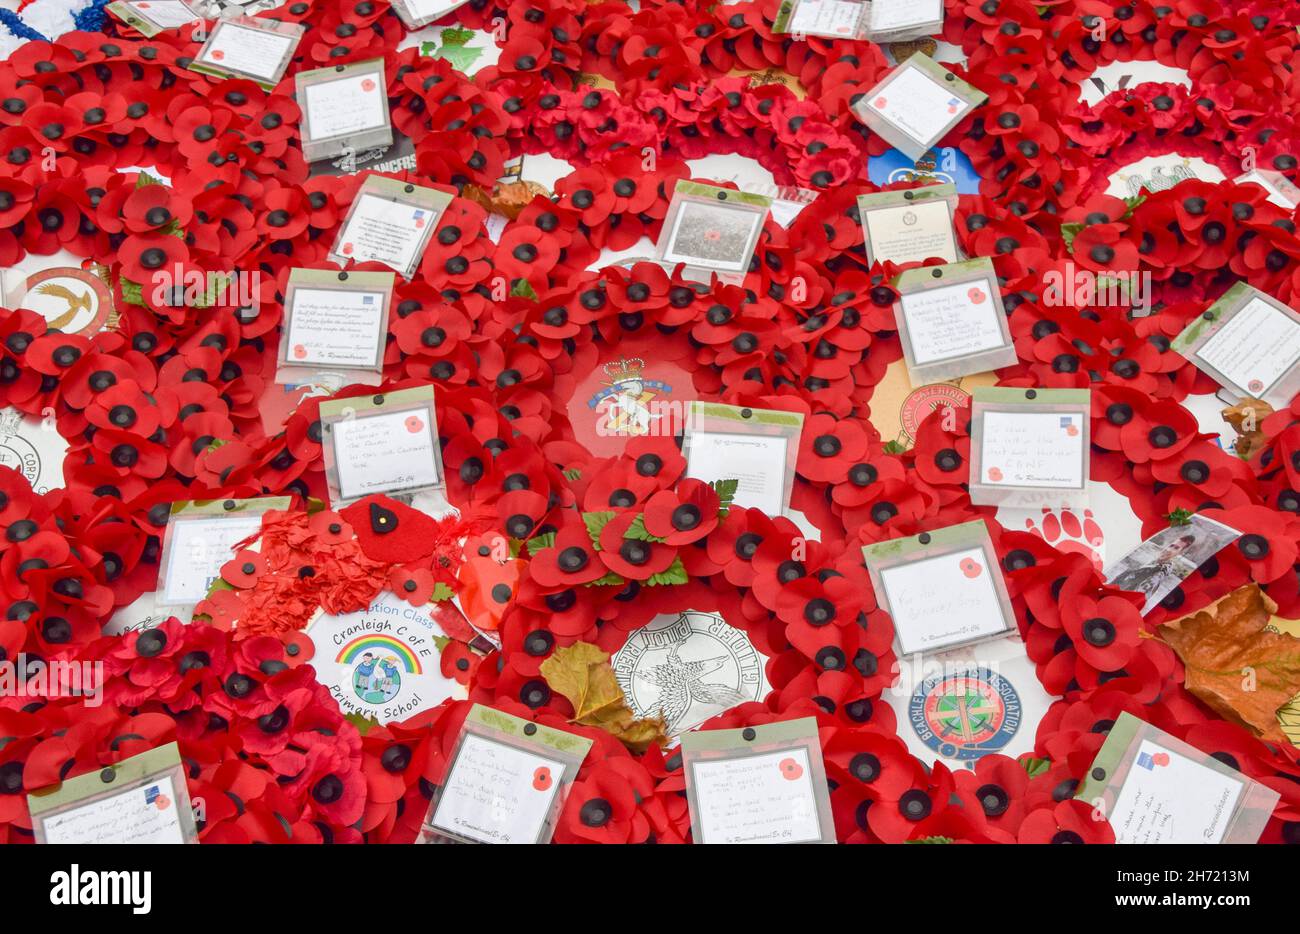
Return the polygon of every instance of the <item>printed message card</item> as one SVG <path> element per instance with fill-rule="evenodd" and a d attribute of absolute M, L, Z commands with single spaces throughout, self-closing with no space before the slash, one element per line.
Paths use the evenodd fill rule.
<path fill-rule="evenodd" d="M 694 842 L 703 844 L 835 843 L 828 791 L 815 718 L 806 718 L 739 729 L 689 732 L 683 735 L 681 744 Z"/>
<path fill-rule="evenodd" d="M 1217 759 L 1125 712 L 1115 721 L 1078 794 L 1107 817 L 1119 844 L 1208 844 L 1257 842 L 1281 795 Z"/>
<path fill-rule="evenodd" d="M 370 174 L 359 190 L 333 247 L 331 258 L 342 265 L 349 261 L 382 263 L 409 279 L 414 273 L 436 227 L 452 196 L 444 192 Z"/>
<path fill-rule="evenodd" d="M 944 10 L 943 0 L 871 0 L 868 21 L 868 35 L 874 42 L 899 40 L 937 34 L 942 30 Z"/>
<path fill-rule="evenodd" d="M 733 503 L 741 507 L 759 509 L 771 516 L 783 515 L 788 506 L 803 419 L 798 413 L 754 409 L 696 402 L 688 404 L 682 449 L 687 459 L 686 476 L 710 483 L 721 480 L 738 480 Z"/>
<path fill-rule="evenodd" d="M 843 39 L 864 37 L 864 25 L 868 4 L 851 0 L 790 0 L 782 5 L 773 26 L 773 31 L 778 34 L 809 35 Z"/>
<path fill-rule="evenodd" d="M 889 612 L 896 630 L 897 653 L 900 657 L 920 652 L 932 653 L 965 645 L 1014 631 L 1015 623 L 1000 566 L 983 520 L 974 521 L 863 547 L 864 556 L 880 606 Z"/>
<path fill-rule="evenodd" d="M 253 80 L 267 90 L 273 89 L 284 75 L 305 28 L 298 24 L 246 17 L 217 20 L 205 43 L 189 67 L 194 71 L 217 77 L 245 77 Z"/>
<path fill-rule="evenodd" d="M 590 747 L 591 740 L 534 723 L 476 704 L 466 719 L 454 756 L 428 814 L 426 832 L 465 842 L 496 844 L 528 844 L 549 842 L 565 794 Z"/>
<path fill-rule="evenodd" d="M 202 18 L 193 11 L 188 5 L 180 0 L 119 0 L 105 6 L 106 10 L 123 22 L 132 27 L 146 37 L 152 37 L 163 31 L 201 22 Z"/>
<path fill-rule="evenodd" d="M 367 370 L 378 383 L 387 336 L 388 313 L 395 276 L 391 273 L 340 273 L 324 270 L 294 269 L 291 273 L 285 297 L 285 320 L 283 324 L 276 381 L 280 383 L 299 383 L 322 371 Z"/>
<path fill-rule="evenodd" d="M 956 188 L 951 185 L 937 185 L 921 188 L 859 196 L 858 206 L 864 233 L 864 244 L 869 262 L 913 263 L 936 257 L 953 264 L 960 259 L 954 226 L 954 213 L 957 197 Z"/>

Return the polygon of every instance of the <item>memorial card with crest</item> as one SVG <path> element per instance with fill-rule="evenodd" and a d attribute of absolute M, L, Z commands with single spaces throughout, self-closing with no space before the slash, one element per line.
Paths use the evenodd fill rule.
<path fill-rule="evenodd" d="M 957 195 L 955 185 L 944 184 L 858 196 L 857 202 L 864 235 L 864 245 L 869 263 L 886 262 L 900 264 L 917 262 L 937 257 L 948 263 L 956 263 L 960 258 L 954 224 Z"/>
<path fill-rule="evenodd" d="M 864 546 L 863 553 L 879 606 L 891 615 L 896 632 L 896 653 L 900 658 L 920 652 L 937 653 L 1015 632 L 1015 618 L 998 559 L 983 519 L 974 521 Z"/>

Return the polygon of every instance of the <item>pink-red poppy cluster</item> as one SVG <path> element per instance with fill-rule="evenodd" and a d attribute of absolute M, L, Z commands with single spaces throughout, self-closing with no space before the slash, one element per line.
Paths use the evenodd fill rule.
<path fill-rule="evenodd" d="M 870 418 L 876 385 L 902 354 L 893 314 L 895 265 L 866 263 L 856 206 L 870 158 L 888 147 L 853 117 L 851 105 L 892 67 L 875 44 L 773 35 L 777 0 L 713 6 L 695 2 L 466 4 L 453 18 L 489 31 L 502 16 L 500 61 L 469 78 L 446 62 L 397 48 L 407 31 L 383 0 L 297 0 L 269 14 L 307 27 L 288 77 L 274 90 L 188 71 L 198 46 L 183 29 L 146 39 L 121 26 L 23 45 L 0 68 L 0 265 L 63 249 L 109 267 L 120 320 L 110 331 L 67 335 L 23 308 L 0 313 L 0 403 L 52 422 L 68 445 L 64 487 L 38 496 L 19 473 L 0 467 L 0 659 L 103 661 L 108 701 L 1 699 L 0 841 L 31 840 L 25 793 L 176 738 L 195 793 L 209 801 L 202 840 L 412 840 L 468 707 L 460 702 L 361 735 L 313 678 L 300 628 L 317 606 L 352 607 L 383 589 L 420 600 L 448 579 L 439 560 L 366 552 L 364 517 L 301 510 L 325 495 L 318 400 L 308 398 L 286 419 L 266 417 L 288 270 L 323 267 L 363 176 L 309 175 L 299 144 L 292 75 L 305 68 L 383 57 L 395 130 L 415 141 L 416 170 L 395 177 L 455 194 L 412 280 L 398 280 L 384 361 L 385 390 L 434 383 L 448 492 L 468 526 L 520 542 L 496 652 L 456 651 L 472 698 L 594 739 L 555 836 L 565 842 L 687 841 L 690 831 L 679 755 L 656 748 L 635 756 L 605 732 L 569 725 L 569 702 L 549 689 L 539 667 L 555 648 L 583 639 L 611 651 L 657 613 L 718 610 L 768 657 L 769 697 L 730 710 L 713 727 L 808 715 L 817 716 L 841 841 L 1107 842 L 1114 834 L 1072 795 L 1116 715 L 1130 710 L 1282 793 L 1266 839 L 1300 841 L 1300 752 L 1264 743 L 1213 715 L 1183 689 L 1181 663 L 1151 630 L 1254 580 L 1292 617 L 1300 615 L 1300 400 L 1262 421 L 1263 447 L 1247 460 L 1223 451 L 1181 403 L 1216 388 L 1169 345 L 1234 280 L 1294 301 L 1300 268 L 1295 218 L 1252 186 L 1193 181 L 1126 201 L 1104 193 L 1113 170 L 1152 153 L 1198 156 L 1235 178 L 1244 162 L 1296 176 L 1298 9 L 1259 4 L 996 0 L 947 3 L 943 39 L 966 53 L 954 70 L 990 97 L 944 141 L 968 155 L 982 178 L 979 195 L 962 195 L 956 229 L 965 254 L 993 258 L 1019 361 L 997 374 L 1001 385 L 1092 388 L 1092 475 L 1126 496 L 1148 534 L 1184 512 L 1205 512 L 1245 532 L 1142 619 L 1133 596 L 1106 586 L 1091 561 L 999 523 L 966 495 L 970 440 L 964 419 L 925 418 L 906 452 L 883 440 Z M 985 757 L 969 772 L 925 767 L 908 753 L 881 693 L 893 681 L 892 624 L 873 597 L 860 546 L 979 517 L 988 524 L 1030 654 L 1048 691 L 1062 698 L 1039 727 L 1033 758 Z M 808 542 L 791 521 L 724 505 L 711 487 L 683 478 L 684 460 L 672 438 L 639 438 L 614 457 L 590 453 L 569 404 L 583 380 L 614 352 L 675 364 L 700 398 L 804 414 L 792 502 L 822 533 Z M 656 237 L 688 158 L 734 152 L 819 195 L 787 229 L 768 220 L 744 285 L 694 284 L 650 262 L 599 268 L 601 252 Z M 153 588 L 171 501 L 290 494 L 299 514 L 272 518 L 272 549 L 233 555 L 203 623 L 101 638 L 103 621 Z M 544 151 L 576 167 L 493 238 L 467 185 L 491 188 L 510 156 Z M 1150 316 L 1077 299 L 1045 300 L 1044 277 L 1073 270 L 1151 274 Z M 1077 87 L 1102 65 L 1148 59 L 1186 71 L 1191 85 L 1147 83 L 1083 105 Z M 253 293 L 185 294 L 193 275 L 208 283 L 246 276 Z M 225 594 L 249 594 L 261 623 L 225 631 L 236 609 Z M 138 165 L 170 182 L 147 185 Z"/>

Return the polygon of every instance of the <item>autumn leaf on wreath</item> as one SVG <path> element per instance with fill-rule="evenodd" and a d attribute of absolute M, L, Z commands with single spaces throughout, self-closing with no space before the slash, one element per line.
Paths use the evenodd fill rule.
<path fill-rule="evenodd" d="M 1300 691 L 1300 639 L 1266 628 L 1278 606 L 1254 583 L 1235 590 L 1207 608 L 1158 628 L 1159 636 L 1175 650 L 1185 665 L 1185 687 L 1226 719 L 1246 726 L 1266 741 L 1288 742 L 1278 720 L 1278 710 L 1288 704 Z"/>
<path fill-rule="evenodd" d="M 1267 439 L 1259 426 L 1265 418 L 1273 413 L 1272 407 L 1266 403 L 1255 399 L 1245 399 L 1235 405 L 1222 410 L 1222 417 L 1234 430 L 1238 436 L 1235 445 L 1235 452 L 1242 458 L 1248 460 L 1259 450 L 1267 444 Z"/>
<path fill-rule="evenodd" d="M 558 649 L 539 668 L 551 689 L 569 700 L 574 710 L 573 723 L 600 728 L 613 735 L 634 751 L 640 752 L 650 745 L 666 743 L 666 724 L 662 717 L 637 719 L 628 704 L 610 663 L 610 656 L 596 645 L 579 641 L 571 646 Z"/>

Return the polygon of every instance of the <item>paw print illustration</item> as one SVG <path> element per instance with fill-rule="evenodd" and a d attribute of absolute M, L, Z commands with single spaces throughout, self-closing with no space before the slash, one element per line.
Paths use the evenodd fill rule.
<path fill-rule="evenodd" d="M 1091 510 L 1084 510 L 1082 518 L 1069 509 L 1055 511 L 1044 507 L 1040 521 L 1037 525 L 1032 518 L 1026 519 L 1026 528 L 1063 552 L 1081 554 L 1088 558 L 1099 572 L 1104 565 L 1100 553 L 1104 539 L 1102 530 L 1095 520 Z"/>

